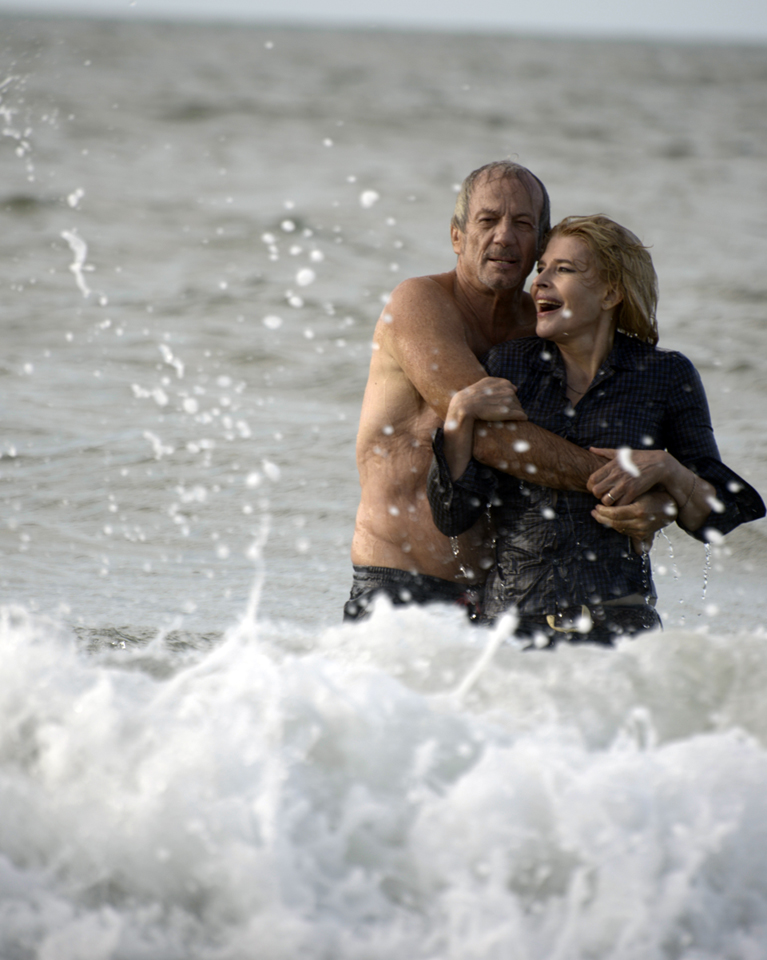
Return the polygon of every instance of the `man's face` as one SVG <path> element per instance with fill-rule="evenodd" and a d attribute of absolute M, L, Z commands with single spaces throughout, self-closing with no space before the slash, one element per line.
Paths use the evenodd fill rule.
<path fill-rule="evenodd" d="M 535 262 L 540 199 L 531 196 L 523 182 L 513 178 L 503 178 L 486 175 L 474 185 L 470 201 L 465 233 L 452 226 L 451 233 L 454 251 L 458 254 L 458 270 L 473 285 L 500 292 L 521 289 Z"/>

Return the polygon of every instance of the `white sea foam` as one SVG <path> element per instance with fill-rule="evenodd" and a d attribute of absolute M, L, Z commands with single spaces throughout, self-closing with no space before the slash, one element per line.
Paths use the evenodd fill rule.
<path fill-rule="evenodd" d="M 623 644 L 616 650 L 574 648 L 528 653 L 502 646 L 457 699 L 450 694 L 470 675 L 491 635 L 468 627 L 453 612 L 397 611 L 383 604 L 369 623 L 307 634 L 289 626 L 244 622 L 209 652 L 174 653 L 161 637 L 146 646 L 86 656 L 60 625 L 5 607 L 0 622 L 0 891 L 0 953 L 5 956 L 137 958 L 261 958 L 520 957 L 689 958 L 761 957 L 767 937 L 764 794 L 767 776 L 764 637 L 713 638 L 673 632 Z"/>

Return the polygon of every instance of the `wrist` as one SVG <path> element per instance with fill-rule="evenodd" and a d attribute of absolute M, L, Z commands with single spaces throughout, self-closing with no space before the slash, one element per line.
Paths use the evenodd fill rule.
<path fill-rule="evenodd" d="M 470 424 L 472 427 L 475 418 L 468 413 L 459 401 L 455 398 L 449 403 L 444 426 L 445 433 L 452 433 L 460 430 Z"/>
<path fill-rule="evenodd" d="M 690 471 L 672 456 L 666 453 L 665 458 L 663 475 L 661 482 L 666 492 L 679 504 L 685 503 L 688 499 L 693 476 Z"/>

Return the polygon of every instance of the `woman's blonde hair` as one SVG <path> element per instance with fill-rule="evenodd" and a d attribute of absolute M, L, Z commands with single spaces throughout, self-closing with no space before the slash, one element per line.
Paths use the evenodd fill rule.
<path fill-rule="evenodd" d="M 596 268 L 601 280 L 622 294 L 622 300 L 617 306 L 614 314 L 619 331 L 653 345 L 657 344 L 659 338 L 656 315 L 658 296 L 657 277 L 649 251 L 631 231 L 601 214 L 587 216 L 571 216 L 565 218 L 553 227 L 547 238 L 547 242 L 557 236 L 571 236 L 582 240 L 594 254 Z"/>

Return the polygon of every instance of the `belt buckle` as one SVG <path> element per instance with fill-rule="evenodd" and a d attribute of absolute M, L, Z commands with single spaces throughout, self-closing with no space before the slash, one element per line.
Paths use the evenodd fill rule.
<path fill-rule="evenodd" d="M 594 624 L 589 608 L 585 605 L 581 605 L 581 610 L 580 614 L 574 618 L 565 619 L 566 614 L 562 613 L 550 614 L 546 615 L 546 621 L 549 627 L 556 632 L 565 633 L 576 633 L 585 634 L 590 632 Z"/>

